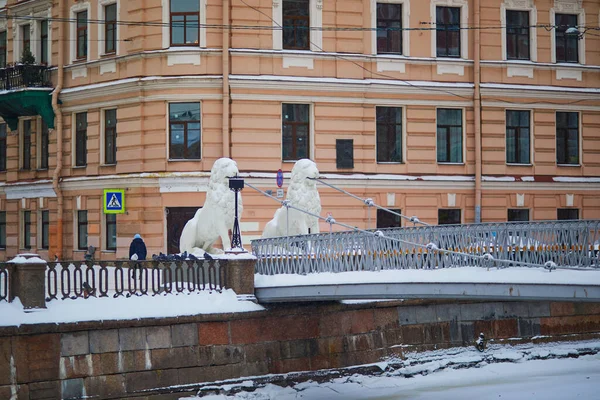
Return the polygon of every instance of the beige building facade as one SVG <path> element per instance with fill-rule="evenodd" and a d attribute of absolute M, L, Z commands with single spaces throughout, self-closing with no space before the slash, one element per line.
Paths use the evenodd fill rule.
<path fill-rule="evenodd" d="M 96 259 L 126 258 L 133 235 L 140 232 L 151 253 L 175 251 L 183 224 L 204 201 L 210 168 L 218 157 L 233 157 L 245 181 L 276 195 L 276 170 L 289 173 L 296 159 L 313 158 L 326 182 L 375 203 L 432 224 L 530 220 L 600 219 L 600 0 L 292 0 L 7 0 L 0 14 L 0 53 L 4 81 L 0 99 L 0 114 L 6 123 L 0 126 L 0 260 L 28 250 L 48 259 L 81 259 L 89 245 L 96 247 Z M 336 220 L 366 229 L 406 223 L 320 184 L 324 217 L 330 212 Z M 245 244 L 257 237 L 280 204 L 246 186 L 241 227 Z M 124 214 L 105 214 L 105 189 L 123 190 Z M 20 65 L 29 49 L 35 58 L 35 67 Z"/>

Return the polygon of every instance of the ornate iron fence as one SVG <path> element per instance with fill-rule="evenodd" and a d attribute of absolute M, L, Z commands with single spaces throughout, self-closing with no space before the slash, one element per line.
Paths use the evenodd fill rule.
<path fill-rule="evenodd" d="M 17 65 L 0 69 L 0 90 L 11 90 L 32 87 L 52 87 L 52 83 L 50 77 L 50 68 L 44 65 Z"/>
<path fill-rule="evenodd" d="M 0 263 L 0 302 L 9 300 L 9 294 L 8 289 L 9 291 L 9 271 L 6 263 Z"/>
<path fill-rule="evenodd" d="M 252 240 L 252 250 L 257 259 L 256 272 L 265 275 L 283 274 L 302 274 L 319 272 L 371 271 L 385 269 L 426 269 L 470 266 L 479 267 L 543 266 L 550 262 L 552 266 L 571 268 L 599 268 L 600 220 L 583 220 L 579 221 L 554 221 L 511 223 L 492 223 L 465 225 L 412 227 L 383 229 L 379 231 L 350 231 Z"/>
<path fill-rule="evenodd" d="M 189 260 L 185 261 L 103 261 L 97 262 L 75 261 L 49 262 L 46 273 L 46 300 L 86 298 L 90 296 L 101 297 L 108 297 L 154 295 L 173 293 L 188 293 L 205 290 L 220 292 L 224 288 L 226 280 L 226 273 L 225 262 L 217 260 L 208 261 L 204 260 Z"/>

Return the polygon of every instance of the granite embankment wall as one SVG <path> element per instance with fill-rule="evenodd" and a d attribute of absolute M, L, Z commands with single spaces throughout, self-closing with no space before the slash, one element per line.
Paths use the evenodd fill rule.
<path fill-rule="evenodd" d="M 0 328 L 0 399 L 62 399 L 89 397 L 97 399 L 126 398 L 175 398 L 179 396 L 165 394 L 168 387 L 247 376 L 342 367 L 379 361 L 388 356 L 400 356 L 407 351 L 420 351 L 434 348 L 473 345 L 476 336 L 482 331 L 488 339 L 569 340 L 600 336 L 600 303 L 514 302 L 492 302 L 407 301 L 401 302 L 349 304 L 330 303 L 270 306 L 268 310 L 250 313 L 205 315 L 175 318 L 34 325 Z"/>

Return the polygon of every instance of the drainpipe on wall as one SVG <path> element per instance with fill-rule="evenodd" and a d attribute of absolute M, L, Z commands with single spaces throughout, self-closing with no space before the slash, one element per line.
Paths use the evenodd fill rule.
<path fill-rule="evenodd" d="M 57 230 L 56 228 L 57 242 L 56 255 L 63 260 L 63 195 L 60 186 L 60 175 L 63 164 L 62 160 L 63 156 L 62 152 L 63 136 L 63 126 L 62 113 L 58 104 L 60 91 L 62 91 L 64 70 L 64 25 L 66 22 L 60 21 L 58 24 L 58 56 L 57 83 L 52 94 L 52 106 L 55 116 L 55 129 L 57 140 L 57 146 L 56 155 L 57 163 L 53 173 L 52 180 L 53 188 L 57 198 Z M 65 0 L 58 0 L 59 19 L 64 17 Z"/>
<path fill-rule="evenodd" d="M 474 96 L 473 100 L 474 104 L 474 117 L 475 139 L 475 223 L 481 223 L 481 214 L 482 192 L 481 186 L 482 178 L 482 154 L 481 121 L 481 109 L 480 86 L 480 29 L 473 29 L 474 37 Z M 480 0 L 474 0 L 474 26 L 480 27 Z"/>
<path fill-rule="evenodd" d="M 229 63 L 230 31 L 228 27 L 230 23 L 229 18 L 230 11 L 229 8 L 229 0 L 222 0 L 222 22 L 223 26 L 222 35 L 222 107 L 222 137 L 223 157 L 230 157 L 230 150 L 231 146 L 230 137 L 230 104 L 229 81 L 230 68 Z"/>

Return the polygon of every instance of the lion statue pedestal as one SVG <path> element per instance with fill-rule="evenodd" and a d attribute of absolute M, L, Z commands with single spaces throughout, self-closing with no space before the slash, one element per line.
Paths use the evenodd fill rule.
<path fill-rule="evenodd" d="M 214 254 L 222 254 L 223 250 L 211 247 L 220 236 L 224 250 L 230 249 L 231 245 L 228 231 L 233 229 L 235 213 L 234 206 L 236 194 L 229 189 L 229 178 L 238 175 L 238 170 L 236 162 L 229 158 L 219 158 L 212 166 L 205 203 L 185 225 L 180 236 L 180 252 L 185 252 L 200 256 L 205 253 Z M 242 202 L 241 193 L 237 193 L 238 199 L 238 221 L 242 213 Z"/>
<path fill-rule="evenodd" d="M 321 211 L 321 202 L 316 186 L 316 181 L 308 178 L 319 178 L 319 171 L 316 164 L 312 161 L 308 159 L 301 159 L 296 162 L 291 172 L 291 181 L 286 198 L 289 202 L 289 204 L 316 215 L 320 215 Z M 301 235 L 311 233 L 319 233 L 319 219 L 300 211 L 283 206 L 276 211 L 273 219 L 266 224 L 262 236 L 263 238 Z"/>

